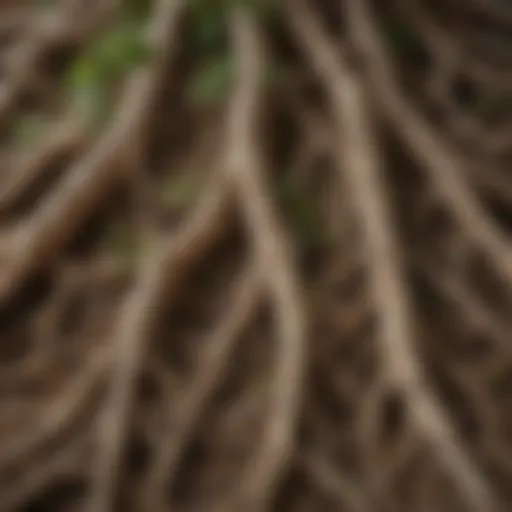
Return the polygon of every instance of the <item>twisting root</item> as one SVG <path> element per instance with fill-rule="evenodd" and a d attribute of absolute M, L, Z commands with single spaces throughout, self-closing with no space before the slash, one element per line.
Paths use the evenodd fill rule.
<path fill-rule="evenodd" d="M 447 272 L 438 271 L 436 267 L 427 261 L 422 261 L 422 258 L 418 258 L 418 269 L 432 285 L 445 295 L 454 305 L 460 312 L 465 321 L 474 326 L 477 331 L 482 331 L 488 333 L 503 352 L 510 354 L 512 350 L 510 343 L 510 324 L 503 320 L 482 301 L 478 294 L 460 279 Z"/>
<path fill-rule="evenodd" d="M 433 132 L 426 122 L 410 107 L 398 89 L 394 80 L 390 61 L 378 39 L 377 32 L 368 9 L 364 7 L 366 2 L 350 2 L 348 10 L 351 21 L 350 25 L 352 38 L 366 60 L 365 68 L 371 78 L 368 82 L 375 87 L 375 96 L 380 107 L 392 123 L 392 128 L 399 132 L 405 143 L 409 145 L 429 171 L 428 175 L 466 233 L 495 266 L 510 288 L 512 288 L 512 249 L 509 241 L 491 221 L 468 184 L 466 173 L 462 170 L 460 161 Z"/>
<path fill-rule="evenodd" d="M 89 505 L 90 512 L 106 512 L 111 510 L 120 469 L 119 464 L 126 437 L 126 426 L 129 419 L 134 393 L 134 385 L 145 356 L 145 349 L 153 328 L 163 304 L 168 304 L 181 281 L 196 263 L 219 239 L 225 232 L 228 226 L 226 219 L 229 203 L 229 188 L 224 180 L 218 181 L 184 227 L 182 231 L 146 258 L 141 267 L 138 282 L 127 298 L 120 312 L 119 324 L 114 334 L 114 350 L 117 355 L 110 392 L 98 425 L 99 447 L 97 465 L 94 477 L 94 486 Z"/>
<path fill-rule="evenodd" d="M 250 464 L 242 478 L 240 495 L 251 510 L 265 510 L 289 460 L 293 444 L 295 426 L 300 407 L 302 386 L 304 350 L 307 330 L 300 289 L 294 266 L 293 256 L 274 204 L 271 199 L 271 189 L 267 180 L 262 156 L 259 152 L 256 133 L 258 115 L 260 111 L 265 62 L 260 32 L 251 16 L 243 8 L 234 8 L 230 13 L 230 25 L 232 44 L 235 49 L 236 86 L 228 115 L 228 140 L 226 173 L 233 183 L 236 195 L 252 240 L 258 264 L 275 309 L 279 343 L 270 416 L 265 428 L 262 443 L 255 460 Z"/>
<path fill-rule="evenodd" d="M 30 425 L 16 437 L 10 440 L 8 445 L 2 448 L 0 452 L 0 471 L 6 471 L 11 465 L 21 463 L 36 450 L 65 430 L 80 414 L 98 383 L 103 376 L 112 359 L 112 354 L 100 349 L 92 354 L 77 377 L 68 385 L 68 389 L 49 407 L 40 412 Z"/>
<path fill-rule="evenodd" d="M 0 281 L 0 305 L 5 304 L 26 278 L 53 260 L 64 245 L 102 200 L 128 175 L 126 169 L 134 142 L 143 136 L 149 110 L 174 50 L 178 25 L 184 8 L 182 0 L 169 1 L 161 0 L 156 7 L 149 34 L 154 46 L 154 57 L 150 65 L 136 71 L 129 79 L 125 93 L 120 102 L 119 116 L 114 121 L 111 128 L 92 150 L 70 170 L 69 174 L 27 222 L 22 241 L 12 252 L 12 258 L 1 272 Z"/>
<path fill-rule="evenodd" d="M 25 91 L 34 71 L 34 68 L 46 49 L 57 39 L 64 37 L 69 30 L 68 26 L 69 20 L 59 12 L 58 15 L 40 22 L 33 27 L 29 38 L 25 41 L 21 45 L 12 56 L 12 63 L 8 81 L 0 91 L 0 127 L 4 125 L 16 106 L 19 96 Z"/>
<path fill-rule="evenodd" d="M 509 174 L 512 102 L 510 44 L 505 9 L 489 10 L 483 0 L 401 0 L 289 1 L 271 12 L 239 2 L 167 0 L 66 0 L 19 10 L 20 0 L 0 0 L 0 164 L 3 168 L 0 191 L 0 511 L 61 508 L 99 512 L 112 510 L 262 512 L 273 509 L 409 512 L 415 510 L 495 512 L 511 499 L 512 366 L 510 349 L 512 184 Z M 117 112 L 102 129 L 89 124 L 61 98 L 64 70 L 84 69 L 83 91 L 100 93 Z M 58 120 L 32 144 L 18 144 L 10 125 L 25 111 Z M 176 332 L 165 343 L 165 326 Z M 218 115 L 227 107 L 221 130 Z"/>
<path fill-rule="evenodd" d="M 65 7 L 42 15 L 33 20 L 28 32 L 28 36 L 15 51 L 9 61 L 8 77 L 6 82 L 0 90 L 0 127 L 3 127 L 15 110 L 19 99 L 31 84 L 35 77 L 38 64 L 48 50 L 58 43 L 73 40 L 85 40 L 94 29 L 103 22 L 104 18 L 112 14 L 112 2 L 105 2 L 104 6 L 86 9 L 86 17 L 78 15 L 77 6 Z"/>
<path fill-rule="evenodd" d="M 339 168 L 344 174 L 356 207 L 359 211 L 359 217 L 365 236 L 374 299 L 378 309 L 379 327 L 378 340 L 380 344 L 385 379 L 402 393 L 414 421 L 458 486 L 461 495 L 472 510 L 481 512 L 496 510 L 495 498 L 484 477 L 464 450 L 463 450 L 446 414 L 430 389 L 412 342 L 414 338 L 414 330 L 411 324 L 412 315 L 409 306 L 410 301 L 401 268 L 397 237 L 394 232 L 390 209 L 384 198 L 385 185 L 383 181 L 377 142 L 371 128 L 363 87 L 348 65 L 337 54 L 308 10 L 305 0 L 289 3 L 289 19 L 296 34 L 330 98 L 339 137 L 343 137 L 337 156 Z M 358 24 L 353 30 L 361 31 Z"/>
<path fill-rule="evenodd" d="M 84 465 L 88 460 L 90 455 L 90 451 L 94 448 L 91 441 L 89 432 L 79 434 L 77 438 L 72 440 L 69 444 L 60 449 L 49 458 L 39 461 L 27 470 L 27 472 L 13 485 L 8 488 L 2 490 L 2 500 L 0 503 L 0 512 L 9 512 L 23 506 L 27 499 L 39 490 L 44 488 L 50 482 L 61 476 L 67 476 L 78 468 L 82 469 Z"/>
<path fill-rule="evenodd" d="M 84 146 L 87 139 L 87 134 L 85 128 L 73 118 L 66 118 L 56 126 L 46 141 L 32 153 L 27 156 L 24 155 L 20 162 L 15 162 L 14 168 L 10 170 L 6 183 L 1 183 L 0 196 L 0 215 L 8 214 L 23 196 L 36 182 L 40 180 L 50 164 L 60 157 L 72 154 Z"/>
<path fill-rule="evenodd" d="M 371 512 L 369 506 L 363 492 L 348 476 L 340 474 L 327 460 L 315 454 L 306 453 L 301 457 L 300 462 L 307 473 L 315 483 L 329 494 L 338 503 L 345 509 L 355 512 Z"/>
<path fill-rule="evenodd" d="M 172 485 L 180 460 L 190 441 L 201 415 L 226 372 L 233 352 L 242 332 L 253 318 L 257 308 L 261 294 L 261 278 L 259 269 L 255 267 L 245 270 L 233 293 L 233 298 L 227 309 L 226 316 L 219 323 L 205 343 L 205 352 L 200 355 L 192 382 L 180 397 L 177 404 L 166 404 L 175 420 L 171 420 L 167 431 L 163 435 L 158 449 L 157 458 L 147 476 L 146 497 L 150 501 L 144 505 L 146 510 L 163 510 L 167 488 Z"/>

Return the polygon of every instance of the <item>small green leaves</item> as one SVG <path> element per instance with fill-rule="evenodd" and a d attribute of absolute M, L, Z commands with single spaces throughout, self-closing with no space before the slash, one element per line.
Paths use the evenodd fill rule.
<path fill-rule="evenodd" d="M 212 59 L 203 66 L 193 78 L 188 90 L 189 97 L 194 104 L 199 105 L 211 104 L 224 99 L 229 94 L 232 83 L 233 75 L 233 67 L 231 59 L 228 57 L 223 56 Z"/>
<path fill-rule="evenodd" d="M 136 67 L 146 62 L 149 57 L 150 53 L 140 28 L 136 25 L 131 23 L 120 23 L 102 37 L 90 47 L 86 53 L 74 61 L 70 67 L 66 79 L 66 84 L 72 101 L 81 113 L 95 124 L 104 121 L 109 111 L 109 92 L 112 86 L 126 74 Z"/>
<path fill-rule="evenodd" d="M 112 80 L 116 79 L 140 65 L 144 64 L 149 59 L 150 53 L 149 47 L 140 29 L 137 25 L 129 23 L 122 23 L 117 25 L 114 29 L 106 33 L 91 49 L 91 57 L 101 70 L 102 75 L 106 78 Z"/>
<path fill-rule="evenodd" d="M 231 58 L 226 56 L 220 56 L 212 58 L 193 76 L 188 88 L 188 96 L 192 103 L 197 106 L 202 106 L 219 102 L 224 100 L 230 93 L 234 77 L 234 67 Z M 285 77 L 284 69 L 277 67 L 267 69 L 265 76 L 265 86 L 271 88 L 279 85 Z"/>
<path fill-rule="evenodd" d="M 263 22 L 267 23 L 273 20 L 275 15 L 278 11 L 280 3 L 275 0 L 189 0 L 189 7 L 193 17 L 193 30 L 192 39 L 190 43 L 191 47 L 195 50 L 204 55 L 215 56 L 226 52 L 229 47 L 229 37 L 228 23 L 229 11 L 234 5 L 238 5 L 247 9 L 254 15 L 262 19 Z"/>
<path fill-rule="evenodd" d="M 203 61 L 200 69 L 192 78 L 188 86 L 187 95 L 192 104 L 196 106 L 203 106 L 215 104 L 224 100 L 229 95 L 234 76 L 234 69 L 231 57 L 232 51 L 229 44 L 230 37 L 228 27 L 229 9 L 236 5 L 243 7 L 251 11 L 254 15 L 264 18 L 265 22 L 269 21 L 271 16 L 277 11 L 279 3 L 274 0 L 189 0 L 189 5 L 192 15 L 193 28 L 190 43 L 194 55 L 198 55 Z M 274 86 L 282 77 L 277 73 L 269 73 L 266 79 L 266 86 Z"/>
<path fill-rule="evenodd" d="M 188 171 L 187 173 L 173 174 L 168 178 L 163 187 L 162 198 L 163 205 L 168 208 L 180 210 L 189 206 L 196 200 L 200 193 L 201 189 L 201 183 L 198 177 Z"/>

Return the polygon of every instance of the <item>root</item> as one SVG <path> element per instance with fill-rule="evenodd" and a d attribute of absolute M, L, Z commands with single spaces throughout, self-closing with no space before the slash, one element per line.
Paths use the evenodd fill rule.
<path fill-rule="evenodd" d="M 85 146 L 86 138 L 85 130 L 73 118 L 65 121 L 58 125 L 45 143 L 32 154 L 20 159 L 20 163 L 14 163 L 6 183 L 2 183 L 2 188 L 0 194 L 0 215 L 4 216 L 10 213 L 24 195 L 38 182 L 45 178 L 44 174 L 56 159 L 75 153 Z"/>
<path fill-rule="evenodd" d="M 169 56 L 173 53 L 177 27 L 181 17 L 182 6 L 180 2 L 170 4 L 164 1 L 155 11 L 154 26 L 150 35 L 155 39 L 153 64 L 135 72 L 128 82 L 124 96 L 121 100 L 118 118 L 114 120 L 110 129 L 89 153 L 71 169 L 63 181 L 26 223 L 27 229 L 23 233 L 23 242 L 10 253 L 10 260 L 0 280 L 0 304 L 5 304 L 19 288 L 25 280 L 44 266 L 52 262 L 63 246 L 100 203 L 122 180 L 127 163 L 125 159 L 131 155 L 131 143 L 144 135 L 140 129 L 146 125 L 144 120 L 163 75 L 162 67 L 167 65 Z"/>
<path fill-rule="evenodd" d="M 512 353 L 510 349 L 512 194 L 510 136 L 512 119 L 510 10 L 478 0 L 300 1 L 274 2 L 70 0 L 40 4 L 0 1 L 0 360 L 0 510 L 176 511 L 265 512 L 288 510 L 496 512 L 511 501 Z M 106 123 L 96 124 L 72 105 L 75 99 L 115 113 Z"/>
<path fill-rule="evenodd" d="M 411 342 L 414 338 L 408 295 L 397 249 L 398 242 L 392 228 L 392 216 L 382 194 L 386 187 L 382 181 L 382 171 L 379 161 L 377 141 L 372 133 L 363 89 L 349 67 L 339 59 L 302 2 L 299 7 L 290 8 L 289 13 L 293 26 L 316 70 L 330 96 L 339 136 L 343 138 L 344 145 L 339 152 L 339 167 L 345 176 L 357 206 L 365 235 L 368 253 L 368 263 L 371 270 L 373 294 L 378 310 L 380 329 L 379 333 L 384 379 L 402 392 L 417 425 L 453 478 L 469 505 L 475 511 L 494 510 L 495 500 L 485 479 L 462 449 L 446 414 L 435 399 L 423 375 L 418 356 Z"/>
<path fill-rule="evenodd" d="M 90 441 L 87 437 L 82 435 L 76 439 L 67 446 L 51 456 L 49 460 L 45 460 L 31 467 L 17 484 L 1 491 L 3 498 L 0 507 L 0 511 L 7 512 L 23 505 L 29 497 L 35 494 L 38 490 L 43 489 L 50 482 L 58 477 L 67 477 L 83 465 L 87 459 L 88 453 L 92 448 Z"/>
<path fill-rule="evenodd" d="M 260 101 L 260 90 L 265 63 L 260 33 L 256 24 L 247 12 L 237 9 L 231 13 L 230 20 L 232 39 L 236 52 L 237 85 L 229 113 L 229 136 L 227 154 L 226 170 L 233 183 L 240 207 L 250 234 L 259 267 L 276 312 L 277 329 L 280 343 L 275 370 L 274 393 L 271 403 L 271 411 L 257 456 L 241 479 L 243 501 L 253 510 L 264 510 L 290 458 L 300 402 L 306 327 L 300 287 L 294 269 L 294 258 L 274 205 L 270 199 L 271 195 L 265 173 L 263 159 L 257 150 L 256 136 L 254 132 Z"/>
<path fill-rule="evenodd" d="M 145 358 L 146 343 L 165 300 L 169 302 L 183 278 L 212 247 L 219 240 L 227 226 L 225 222 L 229 198 L 227 184 L 223 181 L 213 188 L 204 200 L 181 233 L 158 248 L 142 264 L 138 281 L 121 309 L 119 323 L 114 333 L 114 349 L 117 354 L 122 355 L 115 365 L 110 392 L 98 425 L 99 447 L 94 490 L 89 503 L 90 510 L 97 512 L 110 510 L 116 486 L 119 469 L 120 457 L 126 437 L 126 427 L 133 399 L 135 381 Z"/>
<path fill-rule="evenodd" d="M 179 462 L 189 444 L 201 415 L 219 384 L 227 369 L 236 343 L 240 335 L 254 315 L 260 294 L 260 274 L 254 267 L 245 271 L 233 294 L 233 299 L 226 316 L 213 331 L 211 337 L 206 344 L 206 351 L 200 356 L 193 381 L 189 388 L 184 391 L 177 404 L 166 404 L 176 420 L 168 425 L 161 444 L 157 458 L 148 474 L 145 495 L 149 501 L 144 507 L 149 510 L 164 510 L 166 489 L 172 485 Z"/>
<path fill-rule="evenodd" d="M 79 375 L 68 385 L 68 389 L 49 407 L 45 407 L 23 431 L 17 434 L 0 453 L 0 471 L 7 471 L 12 464 L 22 464 L 34 452 L 66 430 L 72 422 L 79 418 L 91 395 L 111 360 L 111 356 L 101 350 L 92 354 Z"/>
<path fill-rule="evenodd" d="M 322 460 L 318 455 L 305 455 L 301 460 L 302 464 L 311 478 L 339 503 L 343 507 L 347 507 L 355 512 L 367 512 L 370 510 L 369 505 L 364 497 L 362 490 L 357 487 L 346 475 L 341 474 L 330 464 L 326 460 Z"/>
<path fill-rule="evenodd" d="M 512 262 L 510 245 L 507 237 L 497 229 L 477 200 L 467 181 L 466 175 L 461 169 L 458 159 L 435 135 L 430 127 L 407 104 L 394 85 L 389 60 L 378 43 L 368 10 L 362 8 L 350 8 L 354 40 L 368 64 L 368 72 L 372 75 L 371 83 L 375 84 L 380 100 L 379 105 L 400 135 L 428 168 L 428 177 L 434 184 L 438 193 L 452 211 L 464 232 L 493 263 L 508 286 L 512 286 Z"/>

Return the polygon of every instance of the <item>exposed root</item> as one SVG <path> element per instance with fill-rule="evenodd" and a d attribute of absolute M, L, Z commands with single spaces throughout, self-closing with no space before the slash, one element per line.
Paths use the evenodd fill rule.
<path fill-rule="evenodd" d="M 91 512 L 109 511 L 114 497 L 119 470 L 120 457 L 126 437 L 126 427 L 133 399 L 135 381 L 145 358 L 145 350 L 155 322 L 165 301 L 169 301 L 176 292 L 176 288 L 186 275 L 219 239 L 226 229 L 226 215 L 229 202 L 229 193 L 226 182 L 222 181 L 213 188 L 182 231 L 154 251 L 142 264 L 138 281 L 121 309 L 119 323 L 114 333 L 114 350 L 120 357 L 115 365 L 110 393 L 100 420 L 99 429 L 99 446 L 97 468 L 95 472 L 95 487 L 89 505 Z"/>
<path fill-rule="evenodd" d="M 370 83 L 374 84 L 379 107 L 384 110 L 394 128 L 418 156 L 419 160 L 428 168 L 428 176 L 436 186 L 436 190 L 453 212 L 464 231 L 495 266 L 509 286 L 512 286 L 512 260 L 510 244 L 506 236 L 493 224 L 484 210 L 480 205 L 468 183 L 466 175 L 462 170 L 457 155 L 452 153 L 427 124 L 406 102 L 402 95 L 397 90 L 388 59 L 377 39 L 376 31 L 368 10 L 362 5 L 356 8 L 350 7 L 352 35 L 366 61 L 367 70 L 371 77 Z"/>
<path fill-rule="evenodd" d="M 47 4 L 1 0 L 0 17 L 0 512 L 48 510 L 247 512 L 339 510 L 345 512 L 496 512 L 512 501 L 512 353 L 510 348 L 512 193 L 510 174 L 512 122 L 510 8 L 477 0 L 314 1 L 274 2 L 69 0 Z M 115 115 L 105 125 L 93 124 L 72 103 L 85 100 Z"/>
<path fill-rule="evenodd" d="M 23 431 L 18 433 L 14 439 L 10 439 L 9 444 L 3 447 L 0 453 L 0 471 L 7 471 L 12 464 L 22 464 L 34 451 L 39 449 L 46 443 L 65 431 L 73 421 L 77 420 L 100 379 L 105 375 L 105 371 L 111 360 L 111 355 L 102 350 L 92 354 L 79 375 L 68 385 L 68 389 L 49 407 L 44 407 Z"/>
<path fill-rule="evenodd" d="M 0 303 L 5 304 L 23 283 L 25 279 L 55 258 L 63 246 L 100 203 L 126 176 L 127 159 L 131 156 L 131 144 L 145 134 L 140 130 L 145 127 L 145 119 L 163 76 L 163 67 L 167 66 L 169 58 L 173 53 L 176 34 L 183 7 L 180 2 L 161 2 L 155 10 L 152 30 L 149 35 L 154 39 L 154 57 L 150 65 L 136 72 L 129 80 L 119 108 L 119 114 L 108 131 L 91 151 L 80 160 L 48 198 L 33 214 L 33 218 L 26 223 L 27 229 L 23 233 L 23 243 L 10 252 L 10 260 L 6 268 L 1 270 L 0 289 Z"/>
<path fill-rule="evenodd" d="M 341 474 L 327 461 L 322 459 L 317 455 L 306 455 L 302 457 L 301 462 L 307 472 L 315 482 L 333 497 L 338 504 L 355 512 L 369 512 L 370 509 L 361 489 L 345 475 Z"/>
<path fill-rule="evenodd" d="M 76 40 L 84 40 L 93 29 L 103 22 L 105 15 L 109 14 L 109 7 L 112 2 L 106 2 L 103 9 L 92 9 L 85 18 L 77 16 L 80 12 L 75 8 L 52 9 L 48 12 L 31 20 L 33 25 L 27 31 L 28 35 L 9 57 L 9 71 L 7 83 L 0 90 L 0 126 L 4 127 L 17 108 L 19 99 L 31 86 L 40 60 L 44 57 L 46 52 L 60 43 Z M 83 24 L 77 23 L 77 18 Z"/>
<path fill-rule="evenodd" d="M 305 2 L 289 9 L 290 19 L 331 99 L 339 136 L 344 138 L 339 153 L 339 168 L 345 175 L 359 213 L 368 251 L 367 259 L 371 272 L 373 293 L 379 317 L 378 339 L 381 344 L 382 370 L 386 381 L 400 390 L 418 427 L 452 476 L 470 507 L 477 511 L 494 510 L 495 500 L 485 479 L 461 447 L 447 416 L 434 397 L 423 374 L 419 357 L 413 346 L 414 333 L 407 289 L 401 267 L 396 236 L 392 228 L 392 215 L 381 192 L 387 188 L 382 179 L 378 144 L 372 131 L 364 91 L 353 72 L 335 53 L 316 22 L 307 11 Z"/>
<path fill-rule="evenodd" d="M 253 319 L 261 292 L 261 274 L 255 267 L 245 271 L 233 294 L 233 299 L 229 306 L 226 316 L 213 331 L 210 338 L 207 342 L 205 352 L 200 355 L 192 382 L 188 389 L 184 390 L 177 404 L 167 404 L 171 418 L 166 427 L 156 460 L 148 474 L 148 482 L 145 495 L 148 501 L 144 507 L 149 510 L 165 510 L 166 488 L 172 484 L 181 458 L 188 446 L 203 412 L 225 373 L 230 361 L 236 343 L 241 333 Z"/>
<path fill-rule="evenodd" d="M 305 340 L 307 328 L 301 297 L 300 285 L 295 274 L 294 259 L 274 205 L 271 200 L 271 192 L 265 174 L 263 158 L 257 149 L 257 113 L 261 107 L 260 93 L 265 63 L 260 32 L 256 24 L 249 14 L 241 9 L 235 9 L 231 14 L 230 21 L 233 45 L 236 50 L 237 88 L 234 94 L 229 115 L 229 135 L 226 170 L 233 182 L 236 194 L 250 234 L 259 267 L 275 308 L 279 343 L 275 373 L 274 394 L 271 400 L 271 411 L 257 456 L 242 478 L 241 486 L 243 501 L 252 510 L 265 510 L 290 457 L 300 402 Z"/>
<path fill-rule="evenodd" d="M 0 505 L 0 510 L 7 512 L 15 509 L 26 504 L 28 499 L 46 486 L 51 481 L 60 477 L 68 477 L 86 462 L 92 447 L 89 436 L 81 435 L 59 451 L 48 458 L 40 461 L 31 467 L 16 484 L 2 490 L 3 499 Z"/>
<path fill-rule="evenodd" d="M 79 125 L 74 118 L 62 121 L 55 129 L 41 147 L 36 149 L 33 154 L 23 155 L 19 159 L 19 163 L 15 161 L 12 168 L 9 172 L 6 182 L 1 184 L 0 201 L 0 215 L 4 216 L 9 213 L 35 184 L 43 179 L 45 174 L 55 160 L 71 155 L 84 147 L 87 136 L 84 127 Z"/>

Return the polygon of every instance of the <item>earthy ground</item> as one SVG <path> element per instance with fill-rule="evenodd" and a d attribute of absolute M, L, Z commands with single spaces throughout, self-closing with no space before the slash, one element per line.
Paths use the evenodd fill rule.
<path fill-rule="evenodd" d="M 507 512 L 512 506 L 512 7 L 492 0 L 124 0 L 0 0 L 0 511 L 239 512 L 289 511 L 306 512 Z"/>

